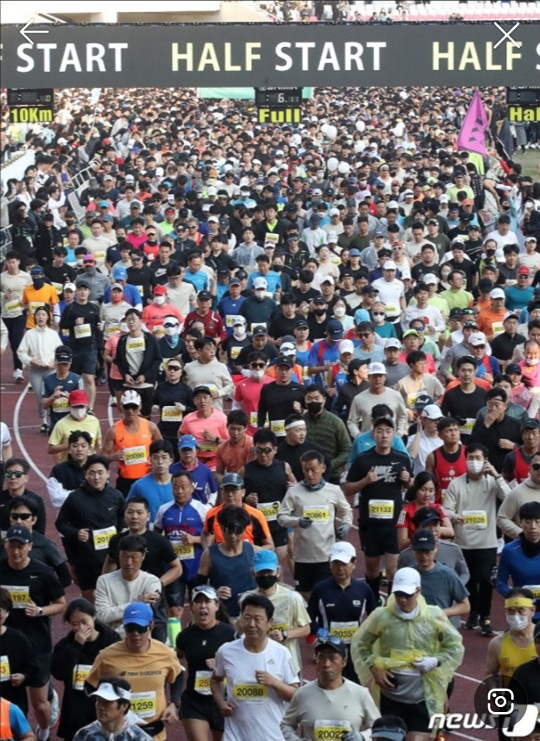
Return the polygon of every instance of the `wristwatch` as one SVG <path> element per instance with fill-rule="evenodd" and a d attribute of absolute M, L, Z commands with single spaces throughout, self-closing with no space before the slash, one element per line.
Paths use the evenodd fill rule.
<path fill-rule="evenodd" d="M 282 630 L 282 635 L 283 641 L 286 641 L 288 638 L 288 631 L 284 630 Z"/>
<path fill-rule="evenodd" d="M 37 614 L 38 617 L 42 617 L 44 613 L 43 609 L 42 607 L 38 607 Z"/>

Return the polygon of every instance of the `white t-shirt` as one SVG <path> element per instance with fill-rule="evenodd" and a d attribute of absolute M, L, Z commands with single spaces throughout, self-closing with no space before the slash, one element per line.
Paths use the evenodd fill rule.
<path fill-rule="evenodd" d="M 1 443 L 0 452 L 0 460 L 4 461 L 3 460 L 3 452 L 5 447 L 11 443 L 11 436 L 8 428 L 6 424 L 0 421 L 0 445 Z"/>
<path fill-rule="evenodd" d="M 289 703 L 280 698 L 275 689 L 256 683 L 256 671 L 265 671 L 276 677 L 285 684 L 299 683 L 299 678 L 293 669 L 291 656 L 288 650 L 269 638 L 264 650 L 258 653 L 247 651 L 244 645 L 244 637 L 219 647 L 215 659 L 215 676 L 227 678 L 227 700 L 235 705 L 235 711 L 232 716 L 225 718 L 225 728 L 223 741 L 253 741 L 258 738 L 267 741 L 284 741 L 279 725 Z"/>

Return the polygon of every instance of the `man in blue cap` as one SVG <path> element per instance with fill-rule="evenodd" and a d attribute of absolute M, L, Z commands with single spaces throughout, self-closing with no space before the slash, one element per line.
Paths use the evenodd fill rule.
<path fill-rule="evenodd" d="M 118 676 L 128 676 L 132 687 L 131 702 L 131 710 L 139 716 L 141 728 L 158 741 L 166 741 L 165 724 L 177 722 L 181 688 L 180 675 L 183 670 L 174 650 L 159 641 L 152 639 L 153 613 L 151 606 L 143 602 L 133 602 L 126 607 L 122 622 L 126 637 L 103 650 L 96 659 L 87 678 L 87 685 L 93 689 L 97 688 L 105 677 Z M 167 702 L 165 684 L 170 684 L 170 701 Z"/>
<path fill-rule="evenodd" d="M 295 671 L 301 672 L 302 664 L 298 639 L 308 636 L 310 629 L 310 618 L 303 599 L 299 593 L 292 591 L 288 585 L 278 583 L 280 572 L 278 557 L 275 551 L 264 549 L 255 553 L 253 561 L 253 569 L 254 577 L 258 587 L 257 592 L 270 600 L 274 606 L 274 611 L 269 637 L 285 646 L 290 651 Z"/>
<path fill-rule="evenodd" d="M 188 471 L 195 485 L 193 494 L 194 498 L 205 504 L 209 503 L 214 506 L 217 498 L 218 487 L 212 471 L 208 466 L 198 460 L 197 455 L 197 443 L 196 438 L 192 435 L 187 434 L 181 436 L 178 441 L 178 449 L 180 458 L 179 462 L 173 464 L 170 469 L 170 473 L 173 474 L 183 471 Z"/>
<path fill-rule="evenodd" d="M 112 281 L 113 284 L 117 283 L 121 285 L 123 290 L 123 300 L 125 301 L 138 310 L 142 312 L 142 302 L 141 295 L 138 288 L 134 285 L 132 285 L 127 282 L 128 278 L 126 268 L 122 265 L 117 264 L 113 267 L 111 275 Z M 109 303 L 111 300 L 111 286 L 106 286 L 104 293 L 104 303 Z"/>

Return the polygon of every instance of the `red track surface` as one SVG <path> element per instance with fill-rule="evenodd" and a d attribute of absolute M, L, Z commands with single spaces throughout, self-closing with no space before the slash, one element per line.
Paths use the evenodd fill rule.
<path fill-rule="evenodd" d="M 44 497 L 47 510 L 47 535 L 60 545 L 60 540 L 54 525 L 56 512 L 49 502 L 43 477 L 47 477 L 53 464 L 52 457 L 47 454 L 46 438 L 40 435 L 33 393 L 25 386 L 13 384 L 11 354 L 9 348 L 1 359 L 1 420 L 7 424 L 12 434 L 14 456 L 23 454 L 32 465 L 28 488 Z M 489 639 L 481 637 L 477 631 L 462 631 L 466 650 L 464 661 L 459 669 L 451 702 L 451 711 L 456 712 L 474 712 L 473 699 L 477 684 L 484 676 L 485 656 Z M 101 422 L 103 434 L 108 430 L 107 387 L 100 387 L 97 394 L 96 413 Z M 502 597 L 494 593 L 493 625 L 495 630 L 502 630 L 505 626 Z M 483 741 L 494 737 L 492 732 L 474 730 L 446 734 L 448 738 L 463 738 Z M 305 679 L 312 679 L 314 675 L 314 664 L 312 660 L 312 649 L 306 646 L 303 650 Z M 54 642 L 65 634 L 65 626 L 58 616 L 53 623 Z M 186 739 L 183 729 L 176 729 L 168 735 L 178 741 Z M 363 559 L 359 550 L 357 576 L 363 577 Z M 78 590 L 72 586 L 67 592 L 67 600 L 78 596 Z M 350 541 L 358 548 L 357 531 L 351 531 Z"/>

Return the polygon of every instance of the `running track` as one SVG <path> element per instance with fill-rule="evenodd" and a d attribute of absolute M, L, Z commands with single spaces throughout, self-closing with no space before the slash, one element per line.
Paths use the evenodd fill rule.
<path fill-rule="evenodd" d="M 60 546 L 60 540 L 54 527 L 55 511 L 48 501 L 45 482 L 53 463 L 46 451 L 46 438 L 40 436 L 33 392 L 25 385 L 17 385 L 12 382 L 12 370 L 11 353 L 9 348 L 1 359 L 0 391 L 1 397 L 1 420 L 9 426 L 12 436 L 14 455 L 23 455 L 30 462 L 31 470 L 28 488 L 44 497 L 46 504 L 48 522 L 46 534 Z M 489 639 L 481 637 L 478 633 L 464 630 L 465 658 L 456 676 L 455 687 L 451 702 L 451 711 L 456 712 L 474 712 L 473 697 L 477 685 L 484 675 L 485 655 Z M 98 387 L 96 411 L 102 425 L 103 436 L 107 430 L 114 410 L 108 407 L 108 393 L 104 387 Z M 447 738 L 463 738 L 472 741 L 486 741 L 491 738 L 488 731 L 470 730 L 469 731 L 446 733 Z M 492 620 L 495 630 L 502 630 L 505 626 L 502 597 L 494 593 L 494 605 Z M 314 666 L 311 649 L 304 645 L 303 652 L 306 679 L 312 679 L 314 675 Z M 60 616 L 53 621 L 53 634 L 55 642 L 66 633 Z M 179 741 L 185 741 L 185 734 L 176 728 L 169 735 Z M 359 550 L 357 576 L 363 577 L 363 559 Z M 71 586 L 67 591 L 67 600 L 78 596 L 77 588 Z M 354 529 L 349 538 L 358 549 L 358 540 Z"/>

